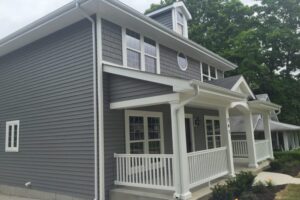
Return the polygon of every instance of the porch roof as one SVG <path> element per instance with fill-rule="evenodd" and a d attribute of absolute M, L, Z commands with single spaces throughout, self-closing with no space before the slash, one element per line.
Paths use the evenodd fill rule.
<path fill-rule="evenodd" d="M 224 88 L 207 83 L 196 80 L 189 80 L 162 75 L 149 73 L 141 71 L 126 68 L 120 65 L 114 65 L 110 63 L 103 63 L 103 71 L 107 73 L 118 75 L 150 82 L 171 86 L 173 87 L 173 91 L 179 93 L 193 93 L 195 90 L 195 86 L 197 86 L 201 92 L 206 92 L 212 94 L 212 93 L 220 95 L 227 98 L 238 100 L 246 100 L 247 96 L 243 94 Z"/>
<path fill-rule="evenodd" d="M 278 122 L 274 121 L 271 120 L 270 123 L 271 131 L 300 131 L 300 126 L 293 125 L 285 123 Z M 264 127 L 263 120 L 261 119 L 259 119 L 258 123 L 255 130 L 258 131 L 264 131 Z"/>

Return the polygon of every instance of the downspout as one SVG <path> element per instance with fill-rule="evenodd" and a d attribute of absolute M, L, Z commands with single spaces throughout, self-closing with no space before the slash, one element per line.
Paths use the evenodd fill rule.
<path fill-rule="evenodd" d="M 92 26 L 93 54 L 93 74 L 94 96 L 94 188 L 95 192 L 94 197 L 95 195 L 94 200 L 98 200 L 99 192 L 98 188 L 99 190 L 98 183 L 99 183 L 98 176 L 99 172 L 98 171 L 98 145 L 97 147 L 98 141 L 98 137 L 97 139 L 98 133 L 98 110 L 99 112 L 98 103 L 97 93 L 98 89 L 97 84 L 98 80 L 97 73 L 97 63 L 96 58 L 97 60 L 96 33 L 96 23 L 93 18 L 88 15 L 80 6 L 80 0 L 74 0 L 75 2 L 76 8 L 80 11 L 83 16 L 91 22 Z"/>

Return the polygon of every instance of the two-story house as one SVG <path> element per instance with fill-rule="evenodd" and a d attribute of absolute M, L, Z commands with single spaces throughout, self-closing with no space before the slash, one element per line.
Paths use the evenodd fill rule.
<path fill-rule="evenodd" d="M 249 167 L 258 167 L 259 162 L 273 157 L 270 123 L 270 112 L 280 110 L 280 106 L 270 102 L 257 99 L 242 76 L 224 77 L 224 72 L 236 69 L 238 66 L 188 39 L 188 22 L 192 17 L 188 10 L 182 2 L 178 2 L 150 13 L 146 16 L 116 0 L 76 0 L 68 4 L 0 41 L 0 191 L 7 193 L 41 199 L 101 199 L 118 199 L 133 195 L 129 198 L 162 199 L 155 195 L 166 194 L 166 198 L 187 199 L 193 198 L 195 188 L 221 177 L 235 175 L 235 163 L 241 161 L 233 157 L 234 152 L 247 152 L 246 162 Z M 242 117 L 246 134 L 245 143 L 232 145 L 230 118 L 237 116 Z M 258 141 L 254 138 L 253 115 L 262 115 L 263 131 L 264 138 Z"/>

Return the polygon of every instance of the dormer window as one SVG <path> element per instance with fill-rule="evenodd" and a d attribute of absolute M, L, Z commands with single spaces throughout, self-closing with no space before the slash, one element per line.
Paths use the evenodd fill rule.
<path fill-rule="evenodd" d="M 184 35 L 184 29 L 185 31 L 184 24 L 184 18 L 183 14 L 177 11 L 177 33 L 182 34 L 180 35 Z"/>
<path fill-rule="evenodd" d="M 187 22 L 193 18 L 187 8 L 182 1 L 177 1 L 172 4 L 168 6 L 163 7 L 159 9 L 149 13 L 146 15 L 157 21 L 163 25 L 184 37 L 188 38 L 188 24 Z"/>

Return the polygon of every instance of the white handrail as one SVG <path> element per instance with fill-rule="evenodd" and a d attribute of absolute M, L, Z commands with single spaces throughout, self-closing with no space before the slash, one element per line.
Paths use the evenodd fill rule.
<path fill-rule="evenodd" d="M 232 140 L 232 142 L 233 156 L 236 157 L 247 158 L 248 156 L 248 150 L 247 141 L 245 140 Z"/>
<path fill-rule="evenodd" d="M 270 158 L 269 147 L 269 141 L 267 140 L 257 140 L 255 141 L 256 151 L 256 157 L 258 162 L 265 160 L 269 158 Z"/>
<path fill-rule="evenodd" d="M 173 159 L 173 155 L 165 154 L 113 154 L 116 159 L 116 178 L 115 185 L 121 185 L 128 186 L 150 188 L 157 189 L 174 190 L 174 184 L 173 167 L 174 163 Z"/>
<path fill-rule="evenodd" d="M 196 152 L 188 153 L 188 157 L 190 176 L 190 186 L 191 188 L 202 184 L 225 175 L 229 173 L 227 158 L 227 148 L 225 147 L 220 147 L 222 148 L 218 148 L 201 151 Z"/>

